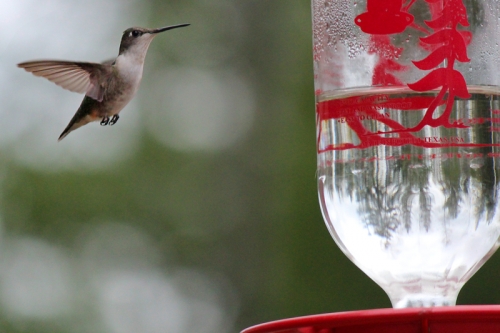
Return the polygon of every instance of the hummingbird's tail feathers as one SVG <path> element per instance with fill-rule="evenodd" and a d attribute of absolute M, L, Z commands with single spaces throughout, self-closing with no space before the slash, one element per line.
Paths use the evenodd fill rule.
<path fill-rule="evenodd" d="M 67 129 L 65 129 L 58 139 L 58 143 L 60 141 L 68 135 L 70 131 Z"/>
<path fill-rule="evenodd" d="M 90 122 L 97 120 L 99 118 L 93 117 L 91 116 L 93 115 L 82 115 L 82 113 L 78 112 L 77 112 L 71 120 L 58 139 L 58 141 L 60 141 L 66 137 L 69 133 L 85 125 Z"/>
<path fill-rule="evenodd" d="M 82 126 L 86 125 L 87 123 L 101 119 L 103 116 L 98 112 L 100 103 L 92 98 L 85 96 L 80 106 L 71 120 L 67 126 L 61 134 L 58 140 L 59 142 L 71 132 Z"/>

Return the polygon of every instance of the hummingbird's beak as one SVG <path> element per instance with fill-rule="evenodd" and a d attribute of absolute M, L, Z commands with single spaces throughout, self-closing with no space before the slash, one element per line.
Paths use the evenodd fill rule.
<path fill-rule="evenodd" d="M 180 25 L 176 25 L 159 28 L 156 29 L 152 29 L 150 32 L 151 34 L 155 34 L 169 30 L 182 27 L 188 26 L 191 24 L 178 24 Z"/>

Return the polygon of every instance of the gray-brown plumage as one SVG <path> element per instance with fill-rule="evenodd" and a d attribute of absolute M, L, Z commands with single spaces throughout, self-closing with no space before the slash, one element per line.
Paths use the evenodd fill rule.
<path fill-rule="evenodd" d="M 149 46 L 156 33 L 190 25 L 188 23 L 156 29 L 148 29 L 136 27 L 125 30 L 120 45 L 119 54 L 116 59 L 99 64 L 95 63 L 51 60 L 31 61 L 18 64 L 18 66 L 37 76 L 43 77 L 68 90 L 86 94 L 79 108 L 59 138 L 59 142 L 72 131 L 92 121 L 101 120 L 101 125 L 113 125 L 119 118 L 118 114 L 130 101 L 138 90 L 142 77 L 144 60 Z"/>

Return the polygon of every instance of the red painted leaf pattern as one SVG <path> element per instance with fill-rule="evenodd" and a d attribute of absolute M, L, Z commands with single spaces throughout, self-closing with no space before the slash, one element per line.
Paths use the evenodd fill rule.
<path fill-rule="evenodd" d="M 447 105 L 446 110 L 440 117 L 434 119 L 433 114 L 436 110 L 438 103 L 432 103 L 427 110 L 422 120 L 413 130 L 420 130 L 427 125 L 433 127 L 443 126 L 448 127 L 459 127 L 463 126 L 450 122 L 449 117 L 455 97 L 464 98 L 470 98 L 467 88 L 467 84 L 462 74 L 454 68 L 456 61 L 464 63 L 471 61 L 466 52 L 473 35 L 468 31 L 458 30 L 458 25 L 465 27 L 469 26 L 466 9 L 462 0 L 425 0 L 429 5 L 433 19 L 425 22 L 427 26 L 436 31 L 428 36 L 420 38 L 421 43 L 429 46 L 424 48 L 429 50 L 430 54 L 422 60 L 412 62 L 416 67 L 422 70 L 433 70 L 417 82 L 408 84 L 409 89 L 421 92 L 440 89 L 440 93 L 436 98 L 442 99 L 445 95 Z M 446 67 L 437 68 L 442 65 Z"/>
<path fill-rule="evenodd" d="M 421 70 L 429 70 L 435 68 L 444 61 L 447 57 L 448 52 L 447 51 L 447 47 L 445 46 L 441 46 L 428 55 L 427 57 L 419 61 L 412 61 L 415 66 Z"/>

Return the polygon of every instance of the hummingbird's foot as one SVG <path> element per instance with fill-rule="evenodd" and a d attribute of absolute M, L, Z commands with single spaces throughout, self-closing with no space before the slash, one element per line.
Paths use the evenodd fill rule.
<path fill-rule="evenodd" d="M 110 123 L 109 117 L 105 116 L 106 117 L 103 117 L 100 123 L 101 126 L 105 126 L 108 125 L 109 121 Z"/>
<path fill-rule="evenodd" d="M 119 115 L 117 114 L 115 115 L 113 115 L 113 116 L 109 122 L 110 127 L 111 126 L 115 124 L 118 120 L 119 119 Z"/>

